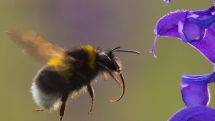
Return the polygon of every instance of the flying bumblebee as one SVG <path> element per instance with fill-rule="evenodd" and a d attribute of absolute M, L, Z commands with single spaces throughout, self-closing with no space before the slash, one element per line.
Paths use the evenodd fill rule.
<path fill-rule="evenodd" d="M 111 50 L 104 50 L 94 47 L 90 45 L 86 45 L 76 49 L 72 49 L 66 50 L 48 41 L 41 36 L 37 32 L 29 31 L 14 30 L 6 32 L 9 36 L 15 43 L 23 48 L 25 52 L 34 57 L 46 63 L 37 73 L 33 80 L 31 88 L 31 92 L 34 100 L 37 105 L 42 109 L 51 110 L 56 110 L 60 108 L 59 114 L 60 116 L 60 121 L 61 121 L 64 115 L 65 108 L 68 97 L 73 97 L 77 94 L 84 89 L 88 92 L 91 98 L 91 103 L 89 113 L 92 112 L 95 100 L 95 94 L 92 85 L 93 80 L 99 75 L 104 74 L 108 75 L 114 79 L 118 83 L 121 88 L 121 95 L 116 99 L 110 100 L 111 102 L 115 102 L 120 100 L 123 96 L 125 91 L 125 86 L 121 68 L 120 64 L 114 54 L 118 52 L 126 52 L 139 54 L 139 52 L 131 50 L 123 50 L 118 47 Z"/>

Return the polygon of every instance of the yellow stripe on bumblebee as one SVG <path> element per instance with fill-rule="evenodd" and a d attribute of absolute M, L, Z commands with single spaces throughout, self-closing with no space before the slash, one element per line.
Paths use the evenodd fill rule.
<path fill-rule="evenodd" d="M 62 67 L 66 67 L 66 65 L 62 58 L 56 57 L 51 59 L 50 59 L 47 64 L 50 66 L 55 67 L 59 67 L 57 66 Z"/>
<path fill-rule="evenodd" d="M 96 55 L 96 51 L 94 47 L 90 45 L 84 45 L 86 46 L 82 46 L 82 49 L 88 54 L 89 58 L 89 63 L 90 67 L 94 68 L 95 66 Z"/>

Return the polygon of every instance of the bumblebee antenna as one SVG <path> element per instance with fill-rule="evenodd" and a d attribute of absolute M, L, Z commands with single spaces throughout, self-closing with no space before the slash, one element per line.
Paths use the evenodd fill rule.
<path fill-rule="evenodd" d="M 113 52 L 125 52 L 129 53 L 140 54 L 140 52 L 132 50 L 123 50 L 119 49 L 121 50 L 118 49 Z"/>
<path fill-rule="evenodd" d="M 119 49 L 122 47 L 118 46 L 116 47 L 110 51 L 111 53 L 114 52 L 125 52 L 129 53 L 140 54 L 140 52 L 132 50 L 125 50 Z"/>
<path fill-rule="evenodd" d="M 112 52 L 119 49 L 120 48 L 122 47 L 118 46 L 111 50 L 111 52 Z"/>

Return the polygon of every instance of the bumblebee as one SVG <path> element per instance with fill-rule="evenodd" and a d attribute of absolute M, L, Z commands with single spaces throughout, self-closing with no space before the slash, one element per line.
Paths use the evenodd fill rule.
<path fill-rule="evenodd" d="M 112 102 L 115 102 L 120 100 L 123 96 L 125 91 L 125 85 L 120 64 L 114 54 L 118 52 L 126 52 L 139 54 L 139 52 L 131 50 L 123 50 L 119 47 L 109 50 L 104 50 L 94 47 L 90 45 L 86 45 L 76 49 L 72 49 L 66 50 L 45 39 L 37 33 L 32 31 L 23 31 L 14 30 L 6 32 L 10 38 L 17 44 L 23 48 L 25 52 L 39 60 L 46 63 L 37 73 L 33 80 L 31 88 L 31 92 L 34 100 L 37 105 L 43 110 L 55 110 L 59 109 L 60 121 L 63 119 L 64 113 L 67 101 L 69 97 L 74 97 L 83 90 L 86 90 L 89 94 L 91 98 L 91 103 L 89 113 L 92 112 L 95 100 L 95 94 L 92 85 L 93 80 L 99 75 L 103 74 L 108 75 L 114 79 L 118 83 L 121 88 L 121 95 L 116 99 L 109 100 Z"/>

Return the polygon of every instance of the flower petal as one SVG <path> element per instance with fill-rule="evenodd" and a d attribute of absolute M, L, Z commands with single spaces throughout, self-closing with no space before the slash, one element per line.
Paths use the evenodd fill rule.
<path fill-rule="evenodd" d="M 160 19 L 157 23 L 156 28 L 155 27 L 154 31 L 156 35 L 155 40 L 154 38 L 154 42 L 152 46 L 151 53 L 155 56 L 153 57 L 157 57 L 155 55 L 155 48 L 157 41 L 157 37 L 161 36 L 164 37 L 175 37 L 179 39 L 181 39 L 181 36 L 179 32 L 178 33 L 179 28 L 178 23 L 181 21 L 185 21 L 187 14 L 188 11 L 177 11 L 170 13 L 167 15 L 161 18 Z"/>
<path fill-rule="evenodd" d="M 170 121 L 215 121 L 215 110 L 214 108 L 210 108 L 205 106 L 196 106 L 194 107 L 189 107 L 182 109 L 172 116 L 169 120 Z"/>
<path fill-rule="evenodd" d="M 188 13 L 188 11 L 174 11 L 176 12 L 172 12 L 168 14 L 163 17 L 158 21 L 155 29 L 154 30 L 154 31 L 157 36 L 168 37 L 176 37 L 180 39 L 181 36 L 180 35 L 178 31 L 178 25 L 179 21 L 185 21 Z"/>
<path fill-rule="evenodd" d="M 181 91 L 182 97 L 183 100 L 187 107 L 188 106 L 204 105 L 207 105 L 209 101 L 208 86 L 207 84 L 203 85 L 196 85 L 182 84 L 181 87 L 182 87 Z"/>
<path fill-rule="evenodd" d="M 182 83 L 193 84 L 199 84 L 199 85 L 203 84 L 207 84 L 213 82 L 215 79 L 215 72 L 213 72 L 208 74 L 194 75 L 189 75 L 183 74 L 182 77 Z"/>
<path fill-rule="evenodd" d="M 201 41 L 194 41 L 190 43 L 193 47 L 194 47 L 204 56 L 209 60 L 214 63 L 215 63 L 215 25 L 214 25 L 208 29 L 207 30 L 207 31 L 204 37 Z"/>
<path fill-rule="evenodd" d="M 215 79 L 215 73 L 210 73 L 212 74 L 195 75 L 182 75 L 181 91 L 182 97 L 183 100 L 186 106 L 192 106 L 203 105 L 207 105 L 209 102 L 210 95 L 208 87 L 208 83 L 210 83 L 214 81 Z"/>
<path fill-rule="evenodd" d="M 171 0 L 163 0 L 163 2 L 167 3 L 167 4 L 171 2 Z"/>
<path fill-rule="evenodd" d="M 204 10 L 192 11 L 176 11 L 162 17 L 157 23 L 155 30 L 154 29 L 156 36 L 152 49 L 152 53 L 154 53 L 154 50 L 155 46 L 157 39 L 156 41 L 157 36 L 166 37 L 174 37 L 180 39 L 184 42 L 189 44 L 190 45 L 195 48 L 207 58 L 210 62 L 215 63 L 215 41 L 213 41 L 215 38 L 215 7 L 213 6 L 208 9 Z"/>

